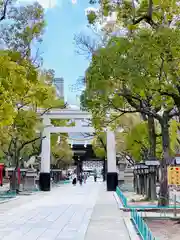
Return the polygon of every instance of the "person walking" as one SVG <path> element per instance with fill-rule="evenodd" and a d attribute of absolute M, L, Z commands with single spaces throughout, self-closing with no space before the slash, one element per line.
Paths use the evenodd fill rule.
<path fill-rule="evenodd" d="M 97 172 L 95 172 L 94 175 L 94 182 L 98 181 L 97 180 Z"/>
<path fill-rule="evenodd" d="M 81 172 L 79 176 L 79 182 L 81 186 L 83 181 L 83 176 Z"/>
<path fill-rule="evenodd" d="M 87 174 L 85 172 L 84 174 L 84 183 L 86 183 L 87 178 Z"/>
<path fill-rule="evenodd" d="M 74 174 L 72 178 L 74 180 L 72 182 L 73 186 L 76 186 L 77 180 L 77 178 L 75 174 Z"/>

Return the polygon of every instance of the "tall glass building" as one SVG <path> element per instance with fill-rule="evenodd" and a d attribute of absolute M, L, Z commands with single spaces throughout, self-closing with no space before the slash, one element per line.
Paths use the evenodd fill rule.
<path fill-rule="evenodd" d="M 62 78 L 56 78 L 54 79 L 54 83 L 56 90 L 57 96 L 62 99 L 64 99 L 64 79 Z"/>

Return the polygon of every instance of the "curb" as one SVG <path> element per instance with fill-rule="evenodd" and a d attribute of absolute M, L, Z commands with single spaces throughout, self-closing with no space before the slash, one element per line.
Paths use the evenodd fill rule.
<path fill-rule="evenodd" d="M 15 196 L 17 197 L 13 197 L 2 201 L 0 201 L 0 204 L 2 204 L 12 201 L 16 200 L 20 198 L 20 196 Z"/>
<path fill-rule="evenodd" d="M 119 209 L 122 210 L 124 210 L 124 207 L 121 201 L 116 192 L 113 193 L 113 194 Z"/>
<path fill-rule="evenodd" d="M 140 240 L 140 238 L 139 238 L 137 233 L 134 227 L 130 217 L 123 217 L 123 221 L 128 233 L 129 239 L 132 240 Z M 113 194 L 119 209 L 120 210 L 126 211 L 126 208 L 123 207 L 125 206 L 123 206 L 121 201 L 116 192 L 113 193 L 115 194 Z"/>
<path fill-rule="evenodd" d="M 141 239 L 138 235 L 136 230 L 135 229 L 131 220 L 130 217 L 124 217 L 123 220 L 128 233 L 129 237 L 130 240 L 139 240 Z"/>
<path fill-rule="evenodd" d="M 114 193 L 114 197 L 118 206 L 119 209 L 125 212 L 128 212 L 132 209 L 128 208 L 125 208 L 122 203 L 119 197 L 115 191 Z"/>

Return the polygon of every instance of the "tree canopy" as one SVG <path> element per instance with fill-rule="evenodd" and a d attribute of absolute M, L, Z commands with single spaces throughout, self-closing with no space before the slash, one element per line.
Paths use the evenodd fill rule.
<path fill-rule="evenodd" d="M 0 72 L 0 90 L 1 94 L 0 105 L 0 130 L 1 136 L 0 140 L 1 152 L 0 154 L 1 158 L 6 159 L 7 164 L 18 167 L 26 158 L 26 160 L 32 156 L 38 156 L 40 153 L 42 137 L 41 132 L 44 126 L 43 126 L 41 116 L 47 111 L 53 108 L 62 108 L 65 106 L 63 101 L 57 98 L 55 89 L 53 85 L 54 71 L 49 69 L 44 69 L 42 66 L 42 58 L 39 51 L 39 45 L 42 41 L 45 28 L 46 25 L 44 15 L 44 10 L 39 3 L 25 4 L 16 4 L 16 1 L 0 1 L 0 22 L 1 26 L 0 33 L 0 63 L 1 67 Z M 38 109 L 43 109 L 40 114 Z M 61 124 L 66 124 L 63 120 Z"/>
<path fill-rule="evenodd" d="M 180 6 L 178 1 L 155 1 L 151 0 L 135 1 L 118 1 L 102 0 L 98 11 L 90 12 L 88 17 L 90 24 L 95 24 L 100 15 L 104 20 L 106 27 L 107 23 L 107 16 L 116 16 L 115 19 L 107 24 L 116 24 L 116 30 L 126 30 L 120 35 L 116 32 L 112 32 L 105 47 L 97 49 L 93 55 L 91 63 L 86 72 L 86 89 L 82 97 L 82 100 L 93 114 L 93 123 L 96 129 L 100 128 L 107 118 L 111 120 L 114 115 L 132 113 L 139 113 L 142 118 L 142 122 L 130 130 L 126 136 L 127 140 L 128 149 L 138 160 L 147 150 L 149 153 L 148 158 L 162 157 L 162 176 L 161 193 L 163 199 L 167 199 L 167 163 L 169 164 L 171 160 L 171 155 L 174 155 L 179 144 L 177 133 L 179 118 L 180 92 L 179 75 L 180 41 L 179 18 Z M 91 1 L 92 5 L 98 1 Z"/>

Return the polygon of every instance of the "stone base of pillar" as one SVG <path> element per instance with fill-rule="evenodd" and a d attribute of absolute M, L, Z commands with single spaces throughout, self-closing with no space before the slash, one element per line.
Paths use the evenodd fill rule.
<path fill-rule="evenodd" d="M 116 187 L 118 186 L 118 176 L 117 172 L 108 172 L 107 175 L 107 191 L 116 191 Z"/>
<path fill-rule="evenodd" d="M 51 185 L 51 180 L 50 173 L 47 173 L 41 172 L 39 176 L 39 187 L 41 191 L 50 191 Z"/>
<path fill-rule="evenodd" d="M 123 180 L 118 180 L 118 185 L 123 185 L 125 181 Z"/>

